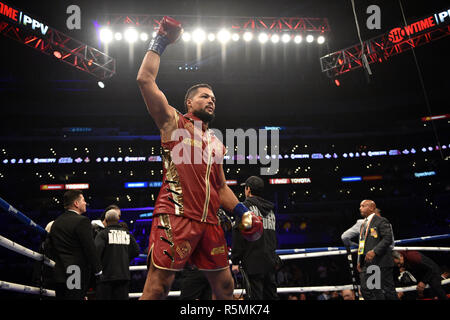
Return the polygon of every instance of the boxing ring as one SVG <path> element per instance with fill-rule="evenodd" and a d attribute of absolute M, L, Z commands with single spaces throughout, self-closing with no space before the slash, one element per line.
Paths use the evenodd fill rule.
<path fill-rule="evenodd" d="M 356 252 L 357 248 L 335 247 L 321 247 L 317 248 L 283 249 L 275 250 L 281 260 L 287 260 L 319 257 L 339 255 L 346 255 L 351 270 L 353 270 L 352 259 L 352 253 Z M 400 240 L 396 240 L 393 250 L 439 251 L 442 252 L 450 252 L 450 247 L 402 246 L 406 244 L 424 242 L 434 240 L 442 240 L 450 238 L 450 234 L 441 234 Z M 34 251 L 0 235 L 0 246 L 37 261 L 39 261 L 50 267 L 54 267 L 55 262 L 44 255 Z M 348 289 L 352 290 L 356 289 L 354 271 L 351 271 L 353 279 L 351 284 L 308 287 L 283 287 L 277 288 L 277 293 L 298 293 L 315 292 L 338 291 Z M 0 289 L 10 291 L 21 293 L 51 297 L 55 297 L 55 291 L 49 289 L 4 281 L 0 279 Z M 44 236 L 48 233 L 46 230 L 34 222 L 24 214 L 12 206 L 0 197 L 0 207 L 12 217 L 23 223 L 26 227 Z M 397 292 L 404 292 L 416 290 L 416 285 L 395 288 Z M 146 265 L 130 266 L 130 272 L 148 270 Z M 174 297 L 180 296 L 180 291 L 170 291 L 168 297 Z M 143 293 L 129 293 L 129 298 L 139 298 Z M 245 293 L 245 289 L 235 289 L 234 294 L 241 295 Z M 443 286 L 450 283 L 450 279 L 446 279 L 441 282 Z M 140 257 L 146 258 L 146 255 L 140 255 Z"/>

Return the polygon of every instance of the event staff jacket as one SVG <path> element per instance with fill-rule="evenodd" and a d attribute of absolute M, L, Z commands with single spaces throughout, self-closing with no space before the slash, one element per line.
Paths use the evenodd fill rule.
<path fill-rule="evenodd" d="M 233 228 L 232 237 L 232 250 L 231 261 L 235 265 L 241 264 L 247 274 L 266 274 L 275 270 L 275 266 L 281 262 L 275 251 L 277 247 L 276 226 L 276 220 L 274 212 L 274 204 L 258 196 L 247 197 L 243 204 L 246 206 L 258 216 L 261 216 L 263 220 L 263 235 L 256 241 L 250 242 L 242 237 L 237 222 Z"/>
<path fill-rule="evenodd" d="M 99 232 L 95 239 L 95 245 L 102 264 L 103 270 L 101 281 L 130 280 L 130 271 L 129 269 L 131 260 L 139 255 L 139 247 L 133 235 L 124 228 L 117 224 L 116 224 L 105 227 L 107 228 Z"/>

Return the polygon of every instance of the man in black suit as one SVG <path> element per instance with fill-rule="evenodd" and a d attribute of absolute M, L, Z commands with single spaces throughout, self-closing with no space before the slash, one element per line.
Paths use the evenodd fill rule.
<path fill-rule="evenodd" d="M 83 300 L 88 290 L 89 280 L 93 271 L 96 276 L 101 276 L 101 264 L 96 252 L 90 220 L 81 214 L 86 213 L 86 202 L 82 193 L 80 190 L 69 190 L 64 195 L 64 204 L 65 212 L 58 217 L 53 224 L 50 232 L 48 241 L 51 247 L 52 253 L 55 260 L 55 270 L 54 274 L 56 286 L 56 299 L 60 299 Z"/>
<path fill-rule="evenodd" d="M 360 274 L 360 281 L 362 297 L 366 300 L 399 300 L 395 290 L 395 285 L 393 275 L 393 269 L 394 265 L 392 257 L 392 250 L 391 245 L 393 241 L 392 230 L 389 221 L 385 218 L 375 214 L 376 206 L 375 201 L 369 200 L 363 200 L 360 205 L 360 211 L 361 215 L 364 219 L 360 231 L 357 268 Z"/>

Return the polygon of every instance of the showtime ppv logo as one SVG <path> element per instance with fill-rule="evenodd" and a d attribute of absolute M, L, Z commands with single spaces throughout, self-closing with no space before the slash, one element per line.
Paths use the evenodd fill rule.
<path fill-rule="evenodd" d="M 440 24 L 450 21 L 450 8 L 449 10 L 438 13 L 404 27 L 398 27 L 391 30 L 388 35 L 388 40 L 393 43 L 398 43 L 404 40 L 409 37 Z"/>
<path fill-rule="evenodd" d="M 12 7 L 0 2 L 0 14 L 10 19 L 19 24 L 21 24 L 35 31 L 39 31 L 44 36 L 47 32 L 49 27 L 35 19 L 34 19 L 20 11 Z"/>

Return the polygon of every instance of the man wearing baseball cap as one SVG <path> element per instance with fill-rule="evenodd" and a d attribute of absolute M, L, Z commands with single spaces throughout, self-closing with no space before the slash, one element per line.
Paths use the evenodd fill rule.
<path fill-rule="evenodd" d="M 246 298 L 250 300 L 278 300 L 277 287 L 275 278 L 276 268 L 281 261 L 276 254 L 277 242 L 275 226 L 276 222 L 273 203 L 263 198 L 264 192 L 264 182 L 260 177 L 252 176 L 240 185 L 245 187 L 245 194 L 246 198 L 243 203 L 258 216 L 262 217 L 264 232 L 259 240 L 251 242 L 247 240 L 240 234 L 238 224 L 235 224 L 232 235 L 232 270 L 235 274 L 241 272 L 244 280 L 244 284 L 247 294 Z"/>

